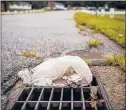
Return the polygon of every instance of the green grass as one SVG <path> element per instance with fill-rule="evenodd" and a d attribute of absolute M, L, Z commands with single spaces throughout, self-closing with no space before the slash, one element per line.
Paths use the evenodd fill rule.
<path fill-rule="evenodd" d="M 126 60 L 124 56 L 120 56 L 114 55 L 112 56 L 105 56 L 106 60 L 107 58 L 107 63 L 108 65 L 119 66 L 122 68 L 120 69 L 126 70 L 125 65 L 125 60 Z"/>
<path fill-rule="evenodd" d="M 106 35 L 109 39 L 113 40 L 118 44 L 124 47 L 126 46 L 125 43 L 125 22 L 120 20 L 116 20 L 118 19 L 118 17 L 122 18 L 119 16 L 118 16 L 113 19 L 110 18 L 106 16 L 104 17 L 100 16 L 96 17 L 95 15 L 92 15 L 81 12 L 77 12 L 77 14 L 76 12 L 74 18 L 77 23 L 77 24 L 82 25 L 86 25 L 87 27 L 95 30 L 95 32 L 100 32 Z"/>
<path fill-rule="evenodd" d="M 113 65 L 121 66 L 125 66 L 125 57 L 123 56 L 119 56 L 113 55 L 115 56 L 105 56 L 106 60 L 107 58 L 107 63 Z"/>
<path fill-rule="evenodd" d="M 103 42 L 97 39 L 93 39 L 89 41 L 88 44 L 89 47 L 97 47 L 104 44 L 103 43 Z"/>

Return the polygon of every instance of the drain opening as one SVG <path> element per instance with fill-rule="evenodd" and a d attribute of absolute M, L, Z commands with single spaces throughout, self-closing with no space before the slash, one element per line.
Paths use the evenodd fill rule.
<path fill-rule="evenodd" d="M 54 88 L 53 96 L 52 101 L 60 101 L 61 93 L 61 88 Z"/>
<path fill-rule="evenodd" d="M 31 88 L 26 88 L 28 89 L 24 89 L 18 100 L 21 101 L 25 101 L 27 98 L 31 90 Z"/>
<path fill-rule="evenodd" d="M 21 110 L 22 107 L 24 103 L 20 103 L 16 102 L 13 107 L 12 110 Z"/>
<path fill-rule="evenodd" d="M 38 109 L 36 110 L 47 110 L 48 102 L 41 103 L 41 101 L 38 106 Z"/>
<path fill-rule="evenodd" d="M 26 105 L 24 109 L 22 110 L 34 110 L 36 105 L 36 103 L 34 102 L 29 102 L 27 103 L 26 104 Z"/>
<path fill-rule="evenodd" d="M 69 101 L 68 103 L 64 102 L 63 104 L 62 102 L 62 110 L 71 110 L 71 103 Z"/>
<path fill-rule="evenodd" d="M 73 97 L 74 95 L 73 100 L 76 101 L 81 101 L 81 88 L 74 88 L 73 91 Z"/>
<path fill-rule="evenodd" d="M 42 95 L 41 101 L 48 101 L 49 100 L 52 88 L 44 88 L 43 97 Z"/>
<path fill-rule="evenodd" d="M 92 86 L 98 86 L 98 83 L 95 77 L 93 77 L 93 79 L 91 83 Z"/>
<path fill-rule="evenodd" d="M 50 110 L 59 110 L 59 103 L 57 102 L 52 102 L 50 106 Z"/>
<path fill-rule="evenodd" d="M 74 102 L 73 105 L 74 110 L 83 110 L 83 103 L 79 102 Z"/>
<path fill-rule="evenodd" d="M 86 101 L 90 101 L 91 99 L 90 93 L 91 95 L 91 93 L 89 88 L 84 88 L 83 90 L 84 98 Z"/>
<path fill-rule="evenodd" d="M 102 99 L 103 99 L 103 97 L 100 89 L 98 87 L 97 96 L 99 100 Z"/>
<path fill-rule="evenodd" d="M 98 110 L 107 110 L 106 105 L 105 107 L 105 103 L 100 103 L 102 104 L 97 104 L 97 106 Z"/>
<path fill-rule="evenodd" d="M 40 88 L 35 88 L 30 96 L 29 101 L 37 101 L 40 95 L 42 89 Z"/>
<path fill-rule="evenodd" d="M 91 89 L 89 88 L 84 88 L 83 91 L 85 101 L 97 100 L 101 100 L 104 99 L 102 95 L 101 90 L 98 88 L 96 95 L 91 93 Z M 93 96 L 93 97 L 92 98 L 92 96 Z"/>
<path fill-rule="evenodd" d="M 63 95 L 63 101 L 70 101 L 71 99 L 71 89 L 69 88 L 64 88 Z"/>

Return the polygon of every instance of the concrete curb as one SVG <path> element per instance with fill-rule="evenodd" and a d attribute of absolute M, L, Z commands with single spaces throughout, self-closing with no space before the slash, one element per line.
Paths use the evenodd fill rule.
<path fill-rule="evenodd" d="M 94 66 L 103 66 L 107 65 L 107 60 L 105 59 L 91 59 L 92 61 L 91 65 Z"/>

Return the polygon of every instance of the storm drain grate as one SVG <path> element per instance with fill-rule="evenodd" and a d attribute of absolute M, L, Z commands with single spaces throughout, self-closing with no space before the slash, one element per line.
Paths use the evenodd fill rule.
<path fill-rule="evenodd" d="M 96 73 L 93 77 L 93 81 L 92 82 L 89 86 L 83 87 L 72 88 L 70 87 L 63 87 L 59 88 L 53 87 L 27 87 L 22 91 L 12 109 L 13 110 L 111 110 L 111 107 L 108 101 L 106 93 L 103 86 L 102 85 Z M 97 99 L 93 99 L 92 92 L 91 92 L 94 87 L 98 88 L 97 95 Z"/>

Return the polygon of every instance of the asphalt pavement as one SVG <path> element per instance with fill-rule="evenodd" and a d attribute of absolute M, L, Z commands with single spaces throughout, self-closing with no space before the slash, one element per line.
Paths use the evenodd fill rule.
<path fill-rule="evenodd" d="M 53 11 L 55 12 L 50 12 L 35 14 L 31 14 L 11 15 L 3 15 L 2 18 L 2 73 L 1 77 L 2 83 L 1 87 L 2 91 L 2 108 L 4 109 L 7 102 L 7 97 L 11 89 L 19 79 L 17 76 L 18 71 L 19 71 L 24 68 L 30 67 L 34 67 L 41 62 L 38 60 L 34 58 L 26 58 L 21 55 L 24 52 L 31 52 L 35 53 L 39 56 L 46 58 L 51 56 L 56 57 L 54 56 L 59 56 L 64 53 L 67 52 L 75 50 L 86 50 L 88 47 L 87 42 L 91 39 L 87 36 L 83 37 L 83 35 L 79 34 L 79 30 L 75 27 L 76 25 L 75 21 L 74 20 L 74 15 L 75 11 Z"/>

